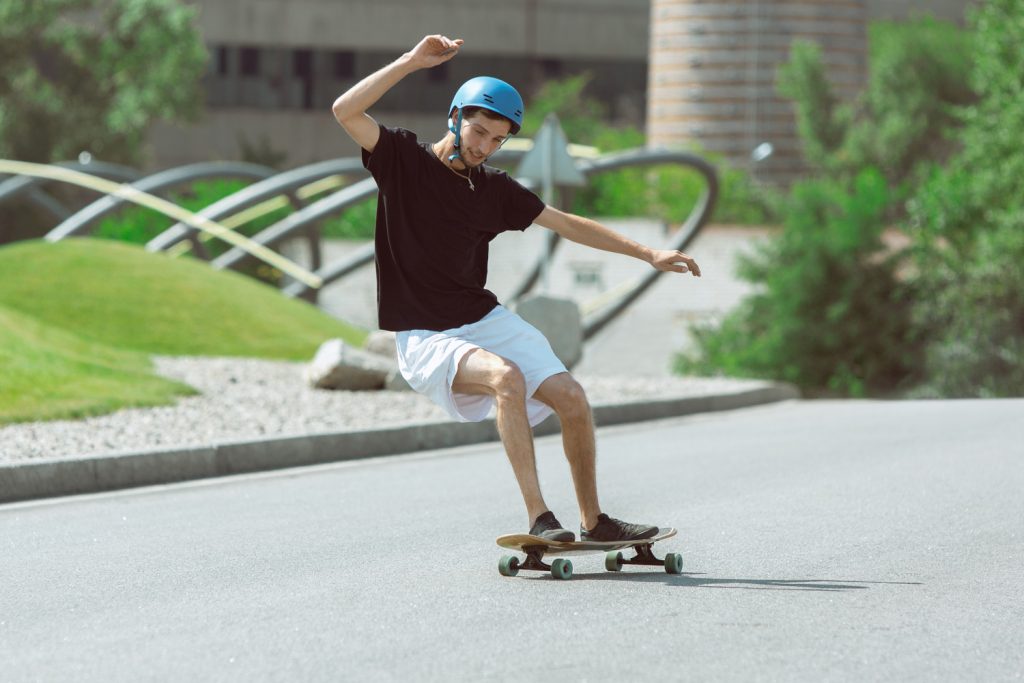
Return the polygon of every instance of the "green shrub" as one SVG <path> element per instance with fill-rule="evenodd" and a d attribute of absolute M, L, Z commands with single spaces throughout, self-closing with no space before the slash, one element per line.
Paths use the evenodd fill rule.
<path fill-rule="evenodd" d="M 376 219 L 377 200 L 375 196 L 347 208 L 342 214 L 334 216 L 324 222 L 322 231 L 323 237 L 357 240 L 373 239 Z"/>
<path fill-rule="evenodd" d="M 974 61 L 970 83 L 979 96 L 977 102 L 963 110 L 962 151 L 943 168 L 935 170 L 909 203 L 910 229 L 915 243 L 917 288 L 925 294 L 916 305 L 915 320 L 927 343 L 925 355 L 928 381 L 919 393 L 944 396 L 1024 396 L 1024 248 L 1024 154 L 1020 142 L 1024 137 L 1024 57 L 1019 46 L 1024 43 L 1024 0 L 989 0 L 972 15 Z"/>
<path fill-rule="evenodd" d="M 680 223 L 689 215 L 705 186 L 704 178 L 696 171 L 675 165 L 657 165 L 610 172 L 591 177 L 588 185 L 575 193 L 571 210 L 582 215 L 604 217 L 650 217 L 670 223 Z M 646 139 L 642 131 L 630 126 L 614 126 L 606 123 L 606 109 L 603 104 L 587 96 L 584 90 L 591 76 L 584 74 L 563 80 L 548 82 L 528 104 L 522 135 L 535 135 L 547 114 L 556 113 L 568 139 L 574 143 L 596 146 L 602 153 L 645 147 Z M 732 168 L 720 157 L 695 148 L 693 151 L 717 165 L 719 172 L 719 193 L 713 217 L 718 222 L 749 224 L 774 223 L 778 221 L 778 197 L 771 188 L 758 186 L 745 171 Z"/>
<path fill-rule="evenodd" d="M 925 17 L 905 22 L 873 22 L 869 29 L 869 78 L 863 93 L 852 103 L 841 102 L 827 79 L 821 48 L 815 43 L 798 39 L 793 43 L 790 61 L 779 69 L 779 93 L 795 102 L 798 128 L 806 160 L 816 171 L 847 178 L 870 166 L 879 169 L 893 188 L 916 181 L 916 171 L 921 164 L 946 160 L 957 148 L 949 132 L 958 125 L 957 108 L 975 101 L 976 96 L 968 80 L 972 56 L 968 33 L 954 24 Z"/>
<path fill-rule="evenodd" d="M 138 244 L 144 244 L 174 225 L 177 221 L 156 211 L 136 205 L 126 205 L 123 209 L 101 221 L 93 232 L 94 236 Z M 248 183 L 238 180 L 210 180 L 194 182 L 187 190 L 170 194 L 168 200 L 191 211 L 196 212 L 246 187 Z M 255 229 L 262 229 L 287 214 L 286 209 L 276 211 L 270 215 L 262 217 L 250 225 L 244 226 L 242 232 L 251 235 Z"/>
<path fill-rule="evenodd" d="M 741 277 L 761 287 L 717 327 L 702 327 L 695 329 L 698 353 L 678 359 L 677 370 L 685 373 L 718 374 L 772 378 L 791 382 L 812 393 L 822 390 L 852 396 L 891 391 L 909 378 L 914 367 L 907 353 L 911 333 L 909 292 L 895 279 L 896 255 L 886 251 L 881 238 L 884 214 L 890 202 L 889 190 L 879 171 L 867 170 L 858 175 L 848 186 L 824 179 L 804 181 L 795 185 L 787 207 L 784 229 L 779 238 L 742 263 Z"/>

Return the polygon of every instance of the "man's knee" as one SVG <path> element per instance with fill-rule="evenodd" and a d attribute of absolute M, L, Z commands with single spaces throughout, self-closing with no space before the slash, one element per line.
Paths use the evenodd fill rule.
<path fill-rule="evenodd" d="M 590 406 L 583 387 L 573 378 L 568 375 L 556 384 L 551 392 L 551 401 L 556 412 L 562 419 L 575 420 L 589 419 L 591 413 Z"/>
<path fill-rule="evenodd" d="M 497 363 L 493 372 L 493 386 L 499 398 L 514 399 L 525 399 L 526 387 L 525 376 L 516 364 L 502 357 L 499 363 Z"/>

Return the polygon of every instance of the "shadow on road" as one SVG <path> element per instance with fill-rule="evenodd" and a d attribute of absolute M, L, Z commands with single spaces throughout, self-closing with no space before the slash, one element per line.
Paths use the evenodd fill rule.
<path fill-rule="evenodd" d="M 849 580 L 817 579 L 760 579 L 712 578 L 700 573 L 686 573 L 679 575 L 669 575 L 662 573 L 641 573 L 625 572 L 619 573 L 574 574 L 571 581 L 621 581 L 651 583 L 662 583 L 673 586 L 695 588 L 723 588 L 728 589 L 839 592 L 857 590 L 865 590 L 874 585 L 901 585 L 916 586 L 924 584 L 917 582 L 859 581 Z"/>

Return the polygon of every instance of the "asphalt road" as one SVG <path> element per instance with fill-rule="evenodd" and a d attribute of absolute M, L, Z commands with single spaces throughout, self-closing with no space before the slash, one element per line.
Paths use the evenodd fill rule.
<path fill-rule="evenodd" d="M 146 681 L 603 680 L 755 680 L 810 681 L 1016 680 L 1024 676 L 1024 401 L 798 402 L 603 430 L 599 435 L 603 505 L 613 516 L 679 527 L 680 535 L 655 548 L 684 554 L 684 575 L 628 566 L 621 574 L 605 573 L 600 555 L 574 557 L 575 577 L 566 583 L 541 574 L 498 575 L 496 535 L 524 530 L 526 522 L 507 461 L 494 445 L 118 493 L 0 506 L 0 680 Z M 539 460 L 548 501 L 568 526 L 576 514 L 558 437 L 539 442 Z"/>

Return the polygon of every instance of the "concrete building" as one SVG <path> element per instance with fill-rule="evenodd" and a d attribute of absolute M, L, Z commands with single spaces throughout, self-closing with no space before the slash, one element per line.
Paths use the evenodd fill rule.
<path fill-rule="evenodd" d="M 240 158 L 243 144 L 286 154 L 286 167 L 327 158 L 357 154 L 357 149 L 340 130 L 328 111 L 335 98 L 356 82 L 410 49 L 426 34 L 441 33 L 467 41 L 459 56 L 444 66 L 411 75 L 378 103 L 374 110 L 386 124 L 406 126 L 425 136 L 443 133 L 446 110 L 457 87 L 467 78 L 482 74 L 498 76 L 518 86 L 527 98 L 545 79 L 588 72 L 594 76 L 588 91 L 606 103 L 613 118 L 643 126 L 648 52 L 649 0 L 375 0 L 199 0 L 199 25 L 212 57 L 205 84 L 207 107 L 203 121 L 191 127 L 157 126 L 151 136 L 154 166 L 163 167 L 200 160 Z"/>
<path fill-rule="evenodd" d="M 151 166 L 160 168 L 203 160 L 242 158 L 245 146 L 264 156 L 283 156 L 286 167 L 359 152 L 330 116 L 329 105 L 344 90 L 413 46 L 426 33 L 442 33 L 467 40 L 463 52 L 446 66 L 412 75 L 381 100 L 373 110 L 386 124 L 406 126 L 425 136 L 443 133 L 444 112 L 456 87 L 468 77 L 484 73 L 499 76 L 519 86 L 528 98 L 545 79 L 589 72 L 593 77 L 588 93 L 603 100 L 615 120 L 647 127 L 651 144 L 685 145 L 695 142 L 706 149 L 724 152 L 736 164 L 751 165 L 750 152 L 761 141 L 771 141 L 776 150 L 763 167 L 787 175 L 800 167 L 789 104 L 774 95 L 773 77 L 793 37 L 810 37 L 824 42 L 831 75 L 843 96 L 853 97 L 866 75 L 865 22 L 878 18 L 897 19 L 924 12 L 948 20 L 961 20 L 971 0 L 502 0 L 190 0 L 199 8 L 199 26 L 211 55 L 205 86 L 207 107 L 202 121 L 189 127 L 156 125 L 151 134 Z"/>

